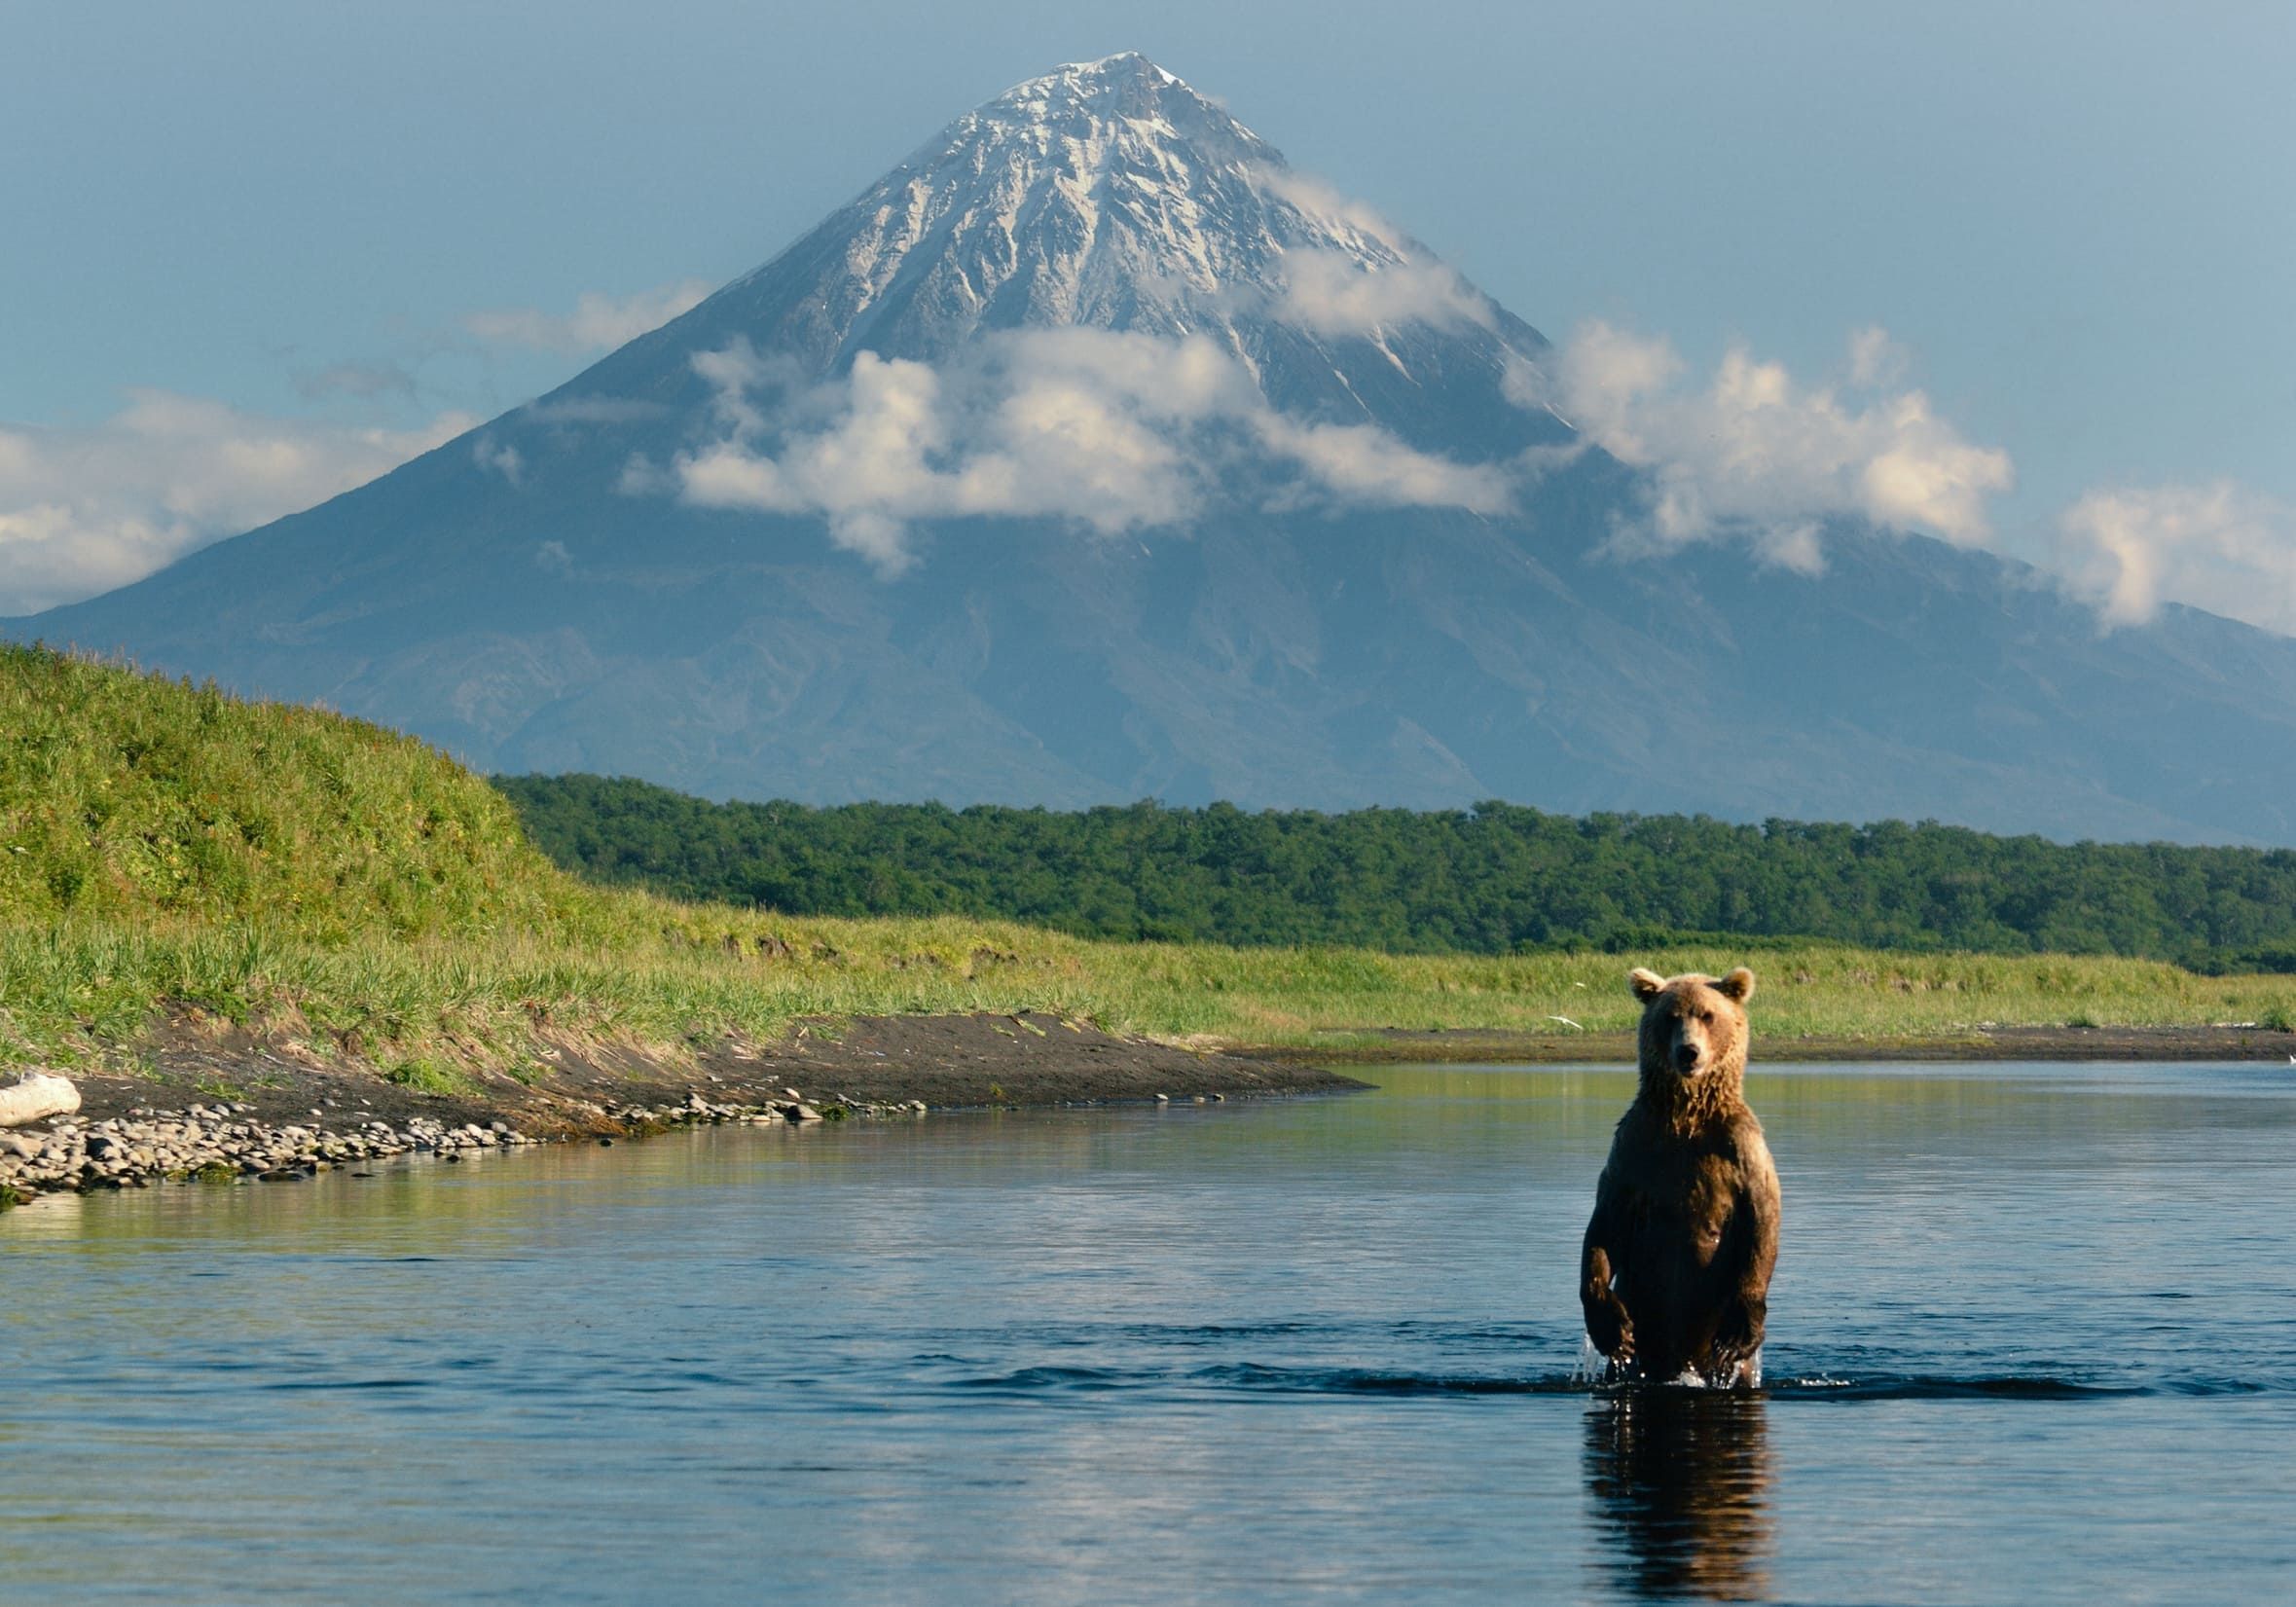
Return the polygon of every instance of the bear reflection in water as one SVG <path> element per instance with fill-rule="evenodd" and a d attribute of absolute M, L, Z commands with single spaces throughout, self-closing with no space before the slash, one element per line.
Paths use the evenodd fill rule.
<path fill-rule="evenodd" d="M 1772 1544 L 1767 1495 L 1772 1473 L 1766 1436 L 1765 1399 L 1729 1390 L 1633 1389 L 1599 1402 L 1585 1418 L 1585 1471 L 1597 1523 L 1625 1593 L 1646 1598 L 1760 1599 L 1768 1594 L 1767 1565 Z"/>

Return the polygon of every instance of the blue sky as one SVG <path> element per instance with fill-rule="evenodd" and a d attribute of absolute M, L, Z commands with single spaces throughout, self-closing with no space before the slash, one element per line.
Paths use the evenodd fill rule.
<path fill-rule="evenodd" d="M 1887 330 L 1894 394 L 1916 388 L 1965 441 L 2006 455 L 2016 483 L 1988 498 L 1991 544 L 2046 563 L 2066 558 L 2066 530 L 2154 567 L 2150 590 L 2296 630 L 2296 14 L 2285 5 L 1680 5 L 1014 4 L 965 9 L 863 0 L 834 8 L 702 3 L 144 3 L 18 0 L 0 9 L 1 171 L 0 332 L 0 611 L 47 603 L 332 491 L 556 383 L 664 308 L 760 263 L 961 111 L 1055 63 L 1137 48 L 1220 99 L 1301 165 L 1376 206 L 1558 341 L 1594 324 L 1670 347 L 1692 397 L 1734 347 L 1814 394 L 1844 380 L 1859 331 Z"/>

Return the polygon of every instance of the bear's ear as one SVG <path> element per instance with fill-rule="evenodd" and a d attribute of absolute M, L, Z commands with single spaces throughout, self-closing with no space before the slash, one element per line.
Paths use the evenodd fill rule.
<path fill-rule="evenodd" d="M 1752 997 L 1755 987 L 1755 975 L 1748 968 L 1739 967 L 1712 985 L 1717 991 L 1742 1004 Z"/>
<path fill-rule="evenodd" d="M 1644 968 L 1636 968 L 1629 972 L 1629 984 L 1634 997 L 1647 1003 L 1664 988 L 1664 979 L 1657 973 Z"/>

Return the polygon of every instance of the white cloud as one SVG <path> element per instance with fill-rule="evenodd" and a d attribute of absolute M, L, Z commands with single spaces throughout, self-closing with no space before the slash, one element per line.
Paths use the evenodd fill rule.
<path fill-rule="evenodd" d="M 1799 385 L 1780 363 L 1759 361 L 1742 347 L 1731 349 L 1704 389 L 1683 387 L 1685 365 L 1670 344 L 1593 322 L 1577 331 L 1553 361 L 1551 404 L 1605 450 L 1652 477 L 1647 518 L 1625 536 L 1664 545 L 1730 533 L 1747 534 L 1771 560 L 1807 570 L 1820 564 L 1815 530 L 1826 517 L 1858 516 L 1898 530 L 1928 533 L 1958 544 L 1985 545 L 1991 537 L 1986 499 L 2014 484 L 2007 454 L 1971 444 L 1935 413 L 1921 390 L 1889 388 L 1903 360 L 1882 330 L 1860 330 L 1850 343 L 1850 389 Z"/>
<path fill-rule="evenodd" d="M 474 312 L 463 319 L 464 329 L 484 342 L 571 354 L 618 347 L 650 331 L 690 310 L 710 294 L 712 286 L 701 279 L 688 279 L 618 299 L 596 292 L 582 293 L 571 314 L 554 314 L 531 309 L 510 309 Z"/>
<path fill-rule="evenodd" d="M 2151 620 L 2165 601 L 2177 601 L 2281 633 L 2296 634 L 2296 507 L 2224 481 L 2205 486 L 2174 485 L 2092 492 L 2059 516 L 2058 557 L 2076 592 L 2094 601 L 2109 624 L 2138 624 Z"/>
<path fill-rule="evenodd" d="M 1147 416 L 1166 422 L 1243 413 L 1260 405 L 1260 395 L 1249 373 L 1220 345 L 1201 335 L 1180 339 L 1075 327 L 1053 330 L 1015 332 L 988 343 L 984 355 L 986 368 L 1016 391 L 1036 383 L 1081 383 L 1100 389 Z"/>
<path fill-rule="evenodd" d="M 473 460 L 479 467 L 498 472 L 514 489 L 523 483 L 524 457 L 515 446 L 495 443 L 491 436 L 480 436 L 472 444 Z"/>
<path fill-rule="evenodd" d="M 1502 465 L 1463 463 L 1414 450 L 1387 432 L 1372 425 L 1304 424 L 1265 412 L 1255 420 L 1260 439 L 1274 452 L 1298 461 L 1336 500 L 1373 506 L 1452 506 L 1486 515 L 1504 514 L 1513 502 L 1511 476 Z"/>
<path fill-rule="evenodd" d="M 218 537 L 251 529 L 353 488 L 474 426 L 476 419 L 449 414 L 417 430 L 389 430 L 259 417 L 218 402 L 143 389 L 115 417 L 93 427 L 68 429 L 0 426 L 0 615 L 31 612 L 124 585 Z"/>
<path fill-rule="evenodd" d="M 704 507 L 744 508 L 769 512 L 799 512 L 805 501 L 773 459 L 752 456 L 737 442 L 728 440 L 677 460 L 672 479 L 665 480 L 642 459 L 634 457 L 624 469 L 620 488 L 627 495 L 675 488 L 686 501 Z"/>
<path fill-rule="evenodd" d="M 1643 465 L 1658 460 L 1659 449 L 1635 429 L 1637 415 L 1648 411 L 1683 372 L 1684 364 L 1665 339 L 1641 339 L 1598 321 L 1582 326 L 1551 359 L 1553 394 L 1547 399 L 1564 408 L 1574 424 L 1624 461 Z M 1505 377 L 1507 394 L 1520 405 L 1530 404 L 1540 376 L 1536 371 L 1511 364 Z"/>
<path fill-rule="evenodd" d="M 1555 412 L 1554 405 L 1558 391 L 1553 380 L 1540 364 L 1510 347 L 1504 354 L 1501 381 L 1502 395 L 1512 405 L 1526 410 Z"/>
<path fill-rule="evenodd" d="M 714 410 L 724 426 L 736 436 L 747 437 L 765 429 L 766 421 L 757 393 L 776 392 L 784 403 L 807 383 L 802 369 L 792 358 L 778 355 L 769 359 L 757 353 L 746 338 L 739 338 L 724 348 L 692 353 L 688 360 L 694 372 L 712 386 Z"/>
<path fill-rule="evenodd" d="M 2014 483 L 2007 454 L 1968 442 L 1920 390 L 1904 386 L 1909 355 L 1879 327 L 1861 328 L 1849 338 L 1844 384 L 1804 386 L 1780 366 L 1734 347 L 1703 386 L 1687 384 L 1687 366 L 1670 344 L 1595 322 L 1579 329 L 1544 367 L 1510 369 L 1505 391 L 1518 406 L 1551 405 L 1590 440 L 1649 476 L 1643 517 L 1613 539 L 1627 552 L 1729 534 L 1748 538 L 1768 561 L 1810 573 L 1823 568 L 1821 530 L 1827 518 L 1846 517 L 2042 561 L 2111 624 L 2143 624 L 2170 600 L 2283 633 L 2296 634 L 2296 507 L 2226 482 L 2091 492 L 2065 510 L 2042 547 L 1997 539 L 1986 503 Z"/>
<path fill-rule="evenodd" d="M 984 432 L 989 448 L 966 460 L 959 479 L 957 506 L 966 512 L 1075 517 L 1105 535 L 1132 527 L 1169 524 L 1192 512 L 1198 498 L 1193 474 L 1171 439 L 1156 427 L 1149 402 L 1087 373 L 1025 372 L 999 401 Z"/>
<path fill-rule="evenodd" d="M 1496 315 L 1488 300 L 1471 288 L 1455 272 L 1440 263 L 1405 261 L 1372 267 L 1343 253 L 1297 248 L 1283 255 L 1285 284 L 1274 310 L 1279 318 L 1323 335 L 1366 335 L 1386 326 L 1414 320 L 1439 327 L 1495 327 Z"/>
<path fill-rule="evenodd" d="M 1866 389 L 1894 385 L 1902 381 L 1910 366 L 1910 354 L 1877 324 L 1853 331 L 1849 341 L 1849 382 L 1855 387 Z"/>
<path fill-rule="evenodd" d="M 1410 241 L 1401 231 L 1366 202 L 1297 169 L 1278 166 L 1254 166 L 1249 174 L 1252 185 L 1301 214 L 1313 232 L 1324 235 L 1356 251 L 1401 258 L 1409 253 Z"/>
<path fill-rule="evenodd" d="M 743 346 L 694 355 L 693 367 L 715 386 L 722 439 L 675 459 L 666 474 L 635 458 L 624 472 L 623 490 L 642 494 L 667 479 L 689 503 L 825 517 L 834 540 L 893 575 L 912 561 L 906 531 L 916 520 L 979 516 L 1067 519 L 1102 534 L 1185 523 L 1214 493 L 1207 476 L 1227 454 L 1272 455 L 1303 472 L 1313 498 L 1330 504 L 1455 506 L 1493 514 L 1511 503 L 1506 472 L 1419 452 L 1374 426 L 1315 424 L 1285 418 L 1267 405 L 1246 367 L 1209 340 L 1074 328 L 998 335 L 949 370 L 863 352 L 845 380 L 810 387 Z"/>

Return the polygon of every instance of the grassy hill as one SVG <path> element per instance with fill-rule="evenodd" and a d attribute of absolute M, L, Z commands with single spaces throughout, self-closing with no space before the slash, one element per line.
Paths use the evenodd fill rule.
<path fill-rule="evenodd" d="M 481 1064 L 543 1077 L 550 1048 L 608 1041 L 664 1059 L 730 1034 L 771 1039 L 804 1016 L 1039 1010 L 1128 1032 L 1203 1041 L 1342 1046 L 1376 1029 L 1473 1029 L 1548 1034 L 1624 1031 L 1635 1015 L 1620 975 L 1629 963 L 1718 971 L 1747 959 L 1765 977 L 1757 1016 L 1762 1033 L 1896 1039 L 1949 1035 L 1978 1022 L 2121 1025 L 2292 1020 L 2287 978 L 2202 976 L 2166 964 L 2111 959 L 1890 954 L 1835 944 L 1771 938 L 1608 955 L 1402 956 L 1352 949 L 1100 942 L 969 917 L 805 919 L 578 883 L 528 845 L 505 800 L 477 777 L 415 740 L 322 712 L 267 705 L 32 647 L 0 647 L 0 1065 L 135 1065 L 151 1028 L 171 1020 L 229 1024 L 261 1032 L 286 1051 L 369 1067 L 402 1081 L 442 1086 Z"/>
<path fill-rule="evenodd" d="M 556 928 L 590 904 L 540 858 L 503 798 L 435 749 L 384 728 L 310 709 L 240 702 L 216 691 L 23 646 L 0 643 L 0 919 L 14 925 L 70 920 L 260 922 L 329 939 L 369 932 L 404 938 Z"/>

